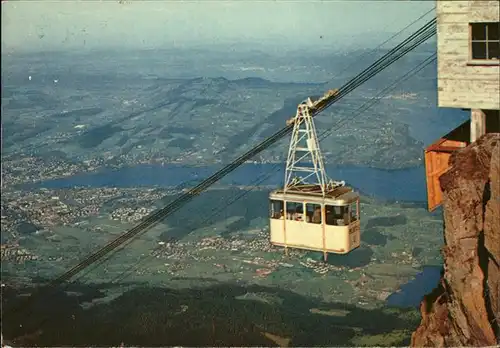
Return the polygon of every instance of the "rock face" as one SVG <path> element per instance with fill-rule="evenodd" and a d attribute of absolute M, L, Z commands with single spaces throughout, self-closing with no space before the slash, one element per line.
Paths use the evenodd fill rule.
<path fill-rule="evenodd" d="M 466 346 L 493 346 L 499 343 L 500 305 L 500 133 L 490 133 L 482 137 L 475 143 L 454 154 L 450 159 L 451 169 L 440 177 L 440 184 L 443 191 L 444 231 L 445 246 L 442 251 L 444 259 L 444 272 L 439 285 L 433 292 L 425 297 L 421 304 L 422 322 L 412 336 L 412 346 L 423 347 Z"/>

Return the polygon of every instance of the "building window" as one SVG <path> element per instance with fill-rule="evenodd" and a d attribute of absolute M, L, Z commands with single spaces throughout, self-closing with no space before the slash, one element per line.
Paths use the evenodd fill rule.
<path fill-rule="evenodd" d="M 500 59 L 500 43 L 499 39 L 500 33 L 500 22 L 487 22 L 482 23 L 470 23 L 471 57 L 474 60 L 496 60 Z"/>

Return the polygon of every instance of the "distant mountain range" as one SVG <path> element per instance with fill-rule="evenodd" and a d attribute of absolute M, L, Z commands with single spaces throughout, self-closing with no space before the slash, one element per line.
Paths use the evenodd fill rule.
<path fill-rule="evenodd" d="M 255 52 L 248 56 L 242 53 L 207 52 L 203 55 L 192 55 L 192 50 L 132 52 L 128 55 L 112 52 L 89 55 L 48 53 L 44 55 L 2 59 L 3 154 L 45 155 L 59 153 L 74 161 L 110 158 L 116 163 L 127 163 L 154 159 L 190 163 L 228 161 L 284 126 L 285 120 L 294 114 L 298 103 L 309 96 L 320 95 L 330 88 L 339 87 L 382 55 L 385 51 L 351 51 L 349 55 L 342 54 L 274 56 Z M 391 92 L 388 97 L 365 113 L 362 121 L 350 121 L 325 140 L 327 158 L 338 163 L 396 167 L 419 164 L 423 144 L 410 135 L 412 129 L 432 120 L 437 116 L 436 100 L 436 68 L 434 64 Z M 352 114 L 379 91 L 427 57 L 435 49 L 431 44 L 422 46 L 353 92 L 318 118 L 318 128 L 325 130 Z M 267 151 L 258 160 L 283 161 L 286 143 Z M 410 99 L 399 97 L 409 93 L 415 97 Z M 387 129 L 387 134 L 380 135 L 380 128 Z M 244 66 L 261 68 L 244 70 Z M 380 151 L 379 156 L 373 156 L 373 151 Z"/>

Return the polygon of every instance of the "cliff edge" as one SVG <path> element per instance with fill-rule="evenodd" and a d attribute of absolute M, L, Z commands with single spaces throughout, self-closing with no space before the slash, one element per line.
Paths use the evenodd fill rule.
<path fill-rule="evenodd" d="M 450 160 L 450 170 L 440 177 L 440 185 L 443 192 L 444 232 L 445 245 L 442 251 L 444 262 L 444 272 L 437 288 L 430 294 L 424 297 L 420 307 L 422 318 L 420 325 L 413 334 L 411 345 L 415 347 L 474 346 L 493 346 L 499 343 L 500 307 L 500 133 L 490 133 L 482 137 L 475 143 L 453 154 Z"/>

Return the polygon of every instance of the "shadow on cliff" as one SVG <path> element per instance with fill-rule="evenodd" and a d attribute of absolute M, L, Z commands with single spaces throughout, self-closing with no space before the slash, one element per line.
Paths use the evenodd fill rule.
<path fill-rule="evenodd" d="M 478 237 L 478 241 L 477 252 L 479 260 L 479 265 L 483 273 L 483 285 L 484 293 L 481 295 L 485 298 L 486 312 L 489 322 L 497 340 L 500 342 L 500 326 L 493 309 L 494 307 L 492 303 L 490 293 L 491 289 L 488 282 L 489 272 L 489 265 L 490 261 L 494 263 L 497 268 L 500 266 L 496 261 L 495 256 L 491 254 L 485 244 L 485 231 L 481 230 Z M 486 207 L 491 198 L 491 179 L 485 185 L 483 192 L 482 202 L 483 210 L 482 208 L 483 213 L 482 220 L 486 221 L 485 217 Z"/>
<path fill-rule="evenodd" d="M 344 304 L 326 304 L 311 298 L 307 298 L 285 290 L 258 286 L 245 287 L 236 285 L 223 284 L 205 288 L 176 290 L 165 288 L 139 287 L 124 293 L 113 300 L 83 309 L 80 304 L 104 297 L 103 288 L 95 286 L 73 285 L 64 292 L 60 291 L 55 295 L 50 296 L 26 313 L 3 319 L 3 329 L 4 338 L 23 337 L 14 342 L 25 346 L 42 345 L 48 346 L 117 345 L 123 341 L 125 345 L 160 346 L 276 346 L 277 342 L 265 337 L 266 332 L 280 337 L 294 346 L 351 345 L 351 339 L 360 336 L 389 333 L 395 330 L 412 330 L 418 323 L 418 318 L 407 314 L 407 310 L 366 310 Z M 14 289 L 6 289 L 1 300 L 10 306 L 19 300 Z M 243 300 L 235 298 L 249 293 L 255 293 L 265 300 Z M 318 309 L 329 315 L 311 313 L 311 309 Z M 398 344 L 408 345 L 409 335 Z"/>

